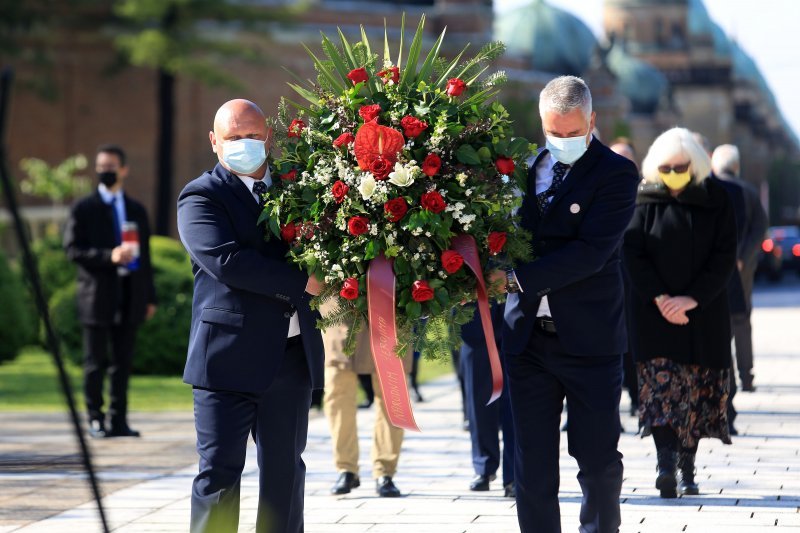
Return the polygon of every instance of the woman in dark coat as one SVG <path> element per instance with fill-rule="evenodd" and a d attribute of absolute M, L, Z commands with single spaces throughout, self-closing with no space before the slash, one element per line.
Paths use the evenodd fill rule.
<path fill-rule="evenodd" d="M 677 468 L 681 469 L 680 489 L 683 494 L 699 494 L 694 478 L 694 461 L 699 439 L 712 436 L 730 444 L 726 408 L 731 360 L 729 311 L 726 287 L 735 266 L 737 241 L 734 215 L 727 193 L 715 180 L 707 179 L 711 170 L 709 157 L 685 128 L 674 128 L 662 134 L 654 141 L 642 165 L 644 181 L 639 190 L 635 213 L 624 239 L 624 257 L 633 287 L 631 309 L 640 391 L 640 420 L 644 436 L 652 434 L 657 449 L 658 471 L 656 486 L 664 497 L 676 497 L 678 485 Z"/>

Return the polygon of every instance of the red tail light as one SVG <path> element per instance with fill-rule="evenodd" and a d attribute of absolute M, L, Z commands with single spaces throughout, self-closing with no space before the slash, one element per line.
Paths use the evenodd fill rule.
<path fill-rule="evenodd" d="M 763 241 L 762 246 L 762 250 L 766 253 L 770 253 L 773 251 L 774 247 L 774 241 L 771 239 L 767 239 Z"/>
<path fill-rule="evenodd" d="M 800 244 L 794 244 L 792 248 L 792 254 L 796 257 L 800 257 Z"/>

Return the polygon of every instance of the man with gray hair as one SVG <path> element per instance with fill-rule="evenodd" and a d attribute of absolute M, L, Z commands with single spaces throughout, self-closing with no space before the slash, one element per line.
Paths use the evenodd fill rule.
<path fill-rule="evenodd" d="M 515 481 L 518 518 L 522 532 L 561 532 L 559 501 L 559 424 L 564 398 L 569 410 L 569 453 L 577 460 L 583 497 L 580 519 L 582 532 L 617 532 L 621 522 L 619 500 L 623 473 L 622 456 L 617 449 L 620 432 L 619 405 L 622 383 L 622 355 L 627 349 L 622 275 L 619 249 L 622 236 L 633 214 L 638 178 L 635 164 L 609 150 L 592 133 L 595 123 L 590 90 L 582 79 L 564 75 L 549 82 L 540 94 L 539 105 L 546 145 L 530 166 L 527 191 L 520 209 L 521 226 L 532 233 L 535 261 L 519 264 L 507 274 L 507 299 L 502 336 L 516 433 Z"/>
<path fill-rule="evenodd" d="M 712 168 L 714 175 L 724 182 L 736 184 L 741 190 L 744 200 L 741 213 L 737 212 L 737 225 L 741 225 L 737 254 L 737 265 L 746 303 L 746 310 L 732 313 L 731 320 L 735 343 L 736 361 L 743 391 L 751 392 L 755 390 L 752 371 L 753 367 L 752 333 L 750 318 L 752 306 L 752 291 L 760 246 L 768 225 L 767 215 L 761 204 L 756 187 L 740 178 L 740 153 L 735 145 L 725 144 L 717 147 L 712 154 Z"/>

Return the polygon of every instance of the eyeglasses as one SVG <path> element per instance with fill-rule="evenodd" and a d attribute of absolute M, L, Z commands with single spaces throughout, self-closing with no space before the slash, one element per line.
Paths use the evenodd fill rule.
<path fill-rule="evenodd" d="M 666 165 L 658 166 L 657 169 L 659 173 L 666 174 L 673 172 L 678 173 L 678 174 L 687 172 L 691 164 L 690 162 L 686 162 L 688 163 L 672 166 Z"/>

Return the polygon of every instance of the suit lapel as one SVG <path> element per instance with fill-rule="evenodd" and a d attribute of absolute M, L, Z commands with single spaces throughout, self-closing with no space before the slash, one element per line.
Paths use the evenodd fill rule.
<path fill-rule="evenodd" d="M 222 181 L 229 185 L 237 198 L 245 205 L 248 210 L 258 217 L 261 210 L 258 204 L 255 200 L 245 184 L 239 178 L 228 171 L 218 163 L 214 170 L 214 174 L 218 176 Z"/>
<path fill-rule="evenodd" d="M 599 141 L 595 138 L 593 138 L 586 152 L 572 167 L 557 190 L 546 213 L 551 211 L 554 205 L 569 192 L 572 187 L 592 168 L 601 154 L 601 146 Z"/>
<path fill-rule="evenodd" d="M 525 196 L 525 200 L 522 207 L 523 225 L 532 231 L 538 226 L 540 215 L 536 198 L 536 176 L 537 168 L 541 161 L 548 153 L 548 149 L 544 149 L 538 153 L 534 161 L 529 167 L 527 183 L 527 191 Z"/>

